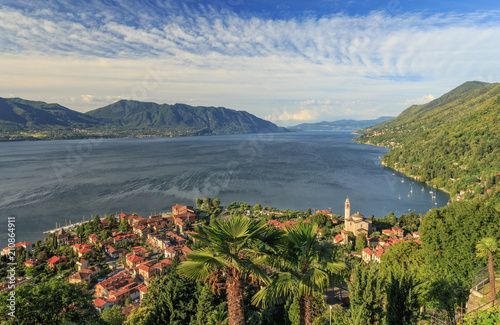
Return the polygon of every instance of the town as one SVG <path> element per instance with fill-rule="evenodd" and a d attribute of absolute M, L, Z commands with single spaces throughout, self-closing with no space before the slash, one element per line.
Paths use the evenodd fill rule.
<path fill-rule="evenodd" d="M 24 275 L 16 278 L 16 286 L 31 282 L 44 281 L 51 276 L 63 277 L 69 283 L 86 285 L 93 295 L 93 305 L 99 313 L 112 306 L 121 306 L 125 319 L 134 309 L 138 309 L 148 291 L 148 286 L 154 277 L 164 275 L 172 266 L 188 259 L 188 254 L 200 247 L 193 235 L 197 235 L 196 228 L 209 223 L 215 218 L 226 219 L 238 214 L 257 219 L 264 218 L 268 224 L 282 230 L 287 227 L 294 227 L 301 223 L 317 223 L 316 234 L 319 240 L 329 242 L 339 246 L 349 259 L 357 259 L 366 263 L 380 263 L 382 255 L 396 243 L 405 241 L 420 244 L 418 231 L 406 231 L 395 223 L 396 218 L 377 221 L 372 217 L 368 219 L 358 212 L 351 215 L 350 208 L 351 202 L 346 198 L 344 216 L 334 214 L 329 210 L 305 211 L 282 211 L 268 207 L 264 208 L 258 204 L 252 207 L 244 202 L 234 202 L 223 211 L 219 199 L 197 199 L 197 207 L 178 205 L 173 206 L 171 212 L 151 215 L 147 218 L 132 214 L 123 213 L 102 218 L 95 216 L 94 220 L 49 231 L 50 235 L 42 241 L 36 243 L 20 242 L 15 245 L 16 259 L 23 266 L 18 272 Z M 415 214 L 409 216 L 409 229 L 416 229 L 421 217 Z M 333 297 L 332 304 L 346 305 L 348 294 L 347 285 L 340 300 Z M 8 255 L 9 247 L 2 249 L 2 257 Z M 0 285 L 0 291 L 6 291 L 8 282 Z"/>

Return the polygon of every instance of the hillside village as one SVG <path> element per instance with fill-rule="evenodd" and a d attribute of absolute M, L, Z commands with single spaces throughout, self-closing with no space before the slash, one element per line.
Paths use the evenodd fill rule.
<path fill-rule="evenodd" d="M 197 234 L 194 228 L 207 222 L 207 213 L 191 206 L 174 205 L 171 213 L 154 214 L 147 218 L 123 213 L 115 217 L 111 215 L 103 219 L 97 218 L 71 230 L 61 229 L 51 234 L 43 243 L 39 241 L 36 245 L 26 242 L 15 244 L 16 252 L 24 251 L 25 257 L 24 266 L 25 276 L 17 278 L 17 285 L 32 281 L 30 269 L 53 271 L 52 275 L 63 274 L 69 283 L 86 283 L 94 296 L 93 306 L 100 312 L 115 305 L 122 306 L 126 317 L 134 309 L 138 308 L 148 290 L 148 286 L 153 277 L 165 274 L 171 267 L 188 258 L 187 254 L 192 253 L 197 246 L 196 239 L 192 236 Z M 348 198 L 346 202 L 345 216 L 335 215 L 330 210 L 321 210 L 297 214 L 295 218 L 284 217 L 290 212 L 268 208 L 264 209 L 258 205 L 252 209 L 243 202 L 235 202 L 220 214 L 219 218 L 228 218 L 236 211 L 241 211 L 251 218 L 267 218 L 267 224 L 280 229 L 297 226 L 300 222 L 307 223 L 312 221 L 324 226 L 317 229 L 317 237 L 348 249 L 344 253 L 367 263 L 380 263 L 382 256 L 393 244 L 404 241 L 414 241 L 420 245 L 418 231 L 408 232 L 397 225 L 378 231 L 371 220 L 358 213 L 350 215 L 350 203 Z M 41 248 L 51 245 L 70 253 L 51 256 L 38 252 L 36 247 Z M 361 250 L 355 251 L 353 244 L 360 241 L 360 235 L 367 239 Z M 9 247 L 2 249 L 2 256 L 8 254 Z M 3 292 L 8 287 L 6 282 L 0 288 Z"/>

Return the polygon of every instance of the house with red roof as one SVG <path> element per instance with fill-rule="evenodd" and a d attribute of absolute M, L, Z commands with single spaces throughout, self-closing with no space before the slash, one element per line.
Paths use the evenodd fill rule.
<path fill-rule="evenodd" d="M 105 249 L 105 253 L 110 257 L 114 259 L 118 258 L 119 257 L 119 253 L 118 250 L 111 246 L 107 246 Z"/>
<path fill-rule="evenodd" d="M 141 246 L 137 246 L 132 248 L 132 252 L 136 255 L 143 257 L 149 257 L 150 254 L 149 253 L 146 249 Z"/>
<path fill-rule="evenodd" d="M 142 257 L 134 254 L 131 254 L 126 257 L 126 264 L 127 268 L 134 268 L 145 261 L 145 258 Z"/>
<path fill-rule="evenodd" d="M 59 264 L 63 264 L 64 266 L 67 262 L 67 260 L 66 256 L 54 256 L 47 260 L 48 267 L 52 269 L 58 265 Z"/>
<path fill-rule="evenodd" d="M 365 263 L 367 263 L 371 262 L 373 253 L 371 249 L 367 247 L 362 250 L 362 258 Z"/>
<path fill-rule="evenodd" d="M 113 237 L 113 240 L 115 245 L 126 241 L 131 241 L 135 239 L 136 237 L 136 235 L 134 234 L 123 234 L 125 235 L 120 235 Z"/>
<path fill-rule="evenodd" d="M 404 230 L 398 226 L 394 226 L 393 228 L 392 226 L 392 231 L 395 236 L 399 238 L 403 238 L 404 236 Z"/>
<path fill-rule="evenodd" d="M 120 288 L 135 286 L 136 284 L 134 280 L 130 275 L 129 271 L 123 271 L 119 273 L 96 284 L 95 289 L 95 296 L 102 297 L 109 297 L 110 292 L 118 290 Z"/>
<path fill-rule="evenodd" d="M 315 214 L 320 214 L 332 216 L 334 214 L 331 211 L 327 210 L 317 210 Z"/>
<path fill-rule="evenodd" d="M 155 274 L 155 270 L 153 266 L 155 263 L 156 265 L 155 261 L 146 261 L 137 266 L 137 274 L 138 278 L 142 279 L 145 283 L 149 283 L 149 281 Z"/>
<path fill-rule="evenodd" d="M 337 234 L 339 235 L 335 236 L 333 242 L 339 244 L 343 244 L 343 236 L 341 234 Z"/>
<path fill-rule="evenodd" d="M 93 303 L 93 304 L 100 314 L 104 309 L 112 307 L 115 305 L 116 305 L 116 299 L 114 298 L 103 299 L 101 298 L 96 298 Z"/>
<path fill-rule="evenodd" d="M 24 251 L 28 252 L 32 252 L 33 246 L 33 244 L 29 242 L 19 242 L 21 243 L 16 243 L 13 247 L 14 250 L 16 250 L 20 247 L 23 247 Z M 2 249 L 1 254 L 2 256 L 8 254 L 9 252 L 10 247 L 6 247 Z"/>
<path fill-rule="evenodd" d="M 96 234 L 91 234 L 87 237 L 89 238 L 89 242 L 94 245 L 98 244 L 99 242 L 98 235 Z"/>
<path fill-rule="evenodd" d="M 30 259 L 24 262 L 25 267 L 33 267 L 39 264 L 39 261 L 36 259 Z"/>

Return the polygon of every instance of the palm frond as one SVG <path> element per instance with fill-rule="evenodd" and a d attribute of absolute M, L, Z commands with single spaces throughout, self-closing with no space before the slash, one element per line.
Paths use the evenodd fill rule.
<path fill-rule="evenodd" d="M 253 296 L 251 300 L 252 304 L 257 305 L 261 305 L 265 308 L 268 304 L 272 304 L 278 301 L 281 297 L 285 297 L 297 294 L 298 284 L 299 281 L 293 274 L 286 272 L 276 274 L 272 277 L 272 281 L 267 285 L 263 287 Z"/>

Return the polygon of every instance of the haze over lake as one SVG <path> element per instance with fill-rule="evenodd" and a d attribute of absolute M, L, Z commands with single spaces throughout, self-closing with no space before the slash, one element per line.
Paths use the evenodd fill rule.
<path fill-rule="evenodd" d="M 147 217 L 153 212 L 168 212 L 174 204 L 194 205 L 196 197 L 219 197 L 225 206 L 234 201 L 245 201 L 252 205 L 258 203 L 284 209 L 289 208 L 304 211 L 308 208 L 331 209 L 333 213 L 344 215 L 344 200 L 349 196 L 352 213 L 359 211 L 362 215 L 381 217 L 392 211 L 398 216 L 409 211 L 425 213 L 431 208 L 445 206 L 449 198 L 447 194 L 439 191 L 434 199 L 429 188 L 380 165 L 380 159 L 389 149 L 355 143 L 353 134 L 338 132 L 303 132 L 299 133 L 238 135 L 197 137 L 124 139 L 101 139 L 31 142 L 0 142 L 0 220 L 6 226 L 8 216 L 16 216 L 16 241 L 34 241 L 43 237 L 42 232 L 55 227 L 55 223 L 62 224 L 87 220 L 97 214 L 102 215 L 112 213 L 135 213 Z M 6 247 L 6 232 L 1 232 L 0 242 Z"/>

